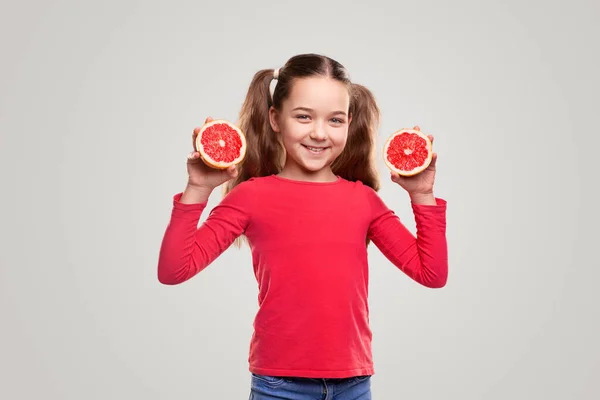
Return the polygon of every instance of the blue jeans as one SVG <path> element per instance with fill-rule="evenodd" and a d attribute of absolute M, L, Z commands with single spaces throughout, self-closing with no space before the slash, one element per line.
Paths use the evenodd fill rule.
<path fill-rule="evenodd" d="M 251 391 L 249 400 L 371 400 L 371 376 L 362 376 L 340 379 L 327 378 L 323 379 L 309 378 L 279 377 L 251 374 Z"/>

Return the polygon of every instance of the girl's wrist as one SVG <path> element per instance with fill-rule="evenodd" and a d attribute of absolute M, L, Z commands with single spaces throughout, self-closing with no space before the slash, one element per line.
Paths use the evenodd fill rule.
<path fill-rule="evenodd" d="M 193 204 L 202 203 L 208 201 L 213 189 L 207 187 L 188 184 L 182 194 L 180 201 L 182 203 L 189 204 Z"/>
<path fill-rule="evenodd" d="M 409 193 L 410 199 L 411 199 L 411 203 L 421 205 L 436 205 L 437 203 L 434 195 L 432 191 L 428 193 Z"/>

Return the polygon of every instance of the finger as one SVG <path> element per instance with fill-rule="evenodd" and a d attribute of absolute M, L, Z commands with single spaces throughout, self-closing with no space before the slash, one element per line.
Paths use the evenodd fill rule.
<path fill-rule="evenodd" d="M 434 140 L 434 136 L 432 135 L 427 135 L 427 136 L 431 142 L 432 144 Z"/>
<path fill-rule="evenodd" d="M 236 166 L 231 166 L 221 171 L 222 177 L 222 178 L 225 182 L 237 177 L 238 173 Z"/>
<path fill-rule="evenodd" d="M 209 118 L 208 116 L 205 120 L 205 124 L 213 121 L 213 118 L 209 116 Z"/>
<path fill-rule="evenodd" d="M 200 161 L 200 155 L 198 152 L 194 151 L 193 151 L 189 153 L 187 157 L 187 161 L 190 163 L 195 163 L 199 161 Z"/>
<path fill-rule="evenodd" d="M 419 131 L 420 131 L 420 127 L 417 125 L 415 125 L 413 129 Z"/>
<path fill-rule="evenodd" d="M 437 153 L 433 153 L 432 155 L 432 159 L 428 167 L 430 169 L 434 169 L 436 165 L 437 159 L 438 158 Z"/>

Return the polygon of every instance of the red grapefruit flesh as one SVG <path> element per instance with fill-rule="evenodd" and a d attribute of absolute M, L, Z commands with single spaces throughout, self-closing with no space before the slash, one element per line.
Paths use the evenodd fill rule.
<path fill-rule="evenodd" d="M 204 124 L 197 134 L 195 142 L 196 148 L 200 155 L 202 160 L 209 166 L 216 169 L 225 169 L 242 161 L 245 156 L 247 144 L 244 133 L 238 127 L 225 120 L 214 120 Z"/>
<path fill-rule="evenodd" d="M 421 172 L 427 168 L 431 162 L 433 154 L 432 149 L 432 144 L 429 138 L 419 130 L 411 129 L 402 129 L 397 131 L 389 137 L 384 146 L 383 152 L 384 160 L 389 169 L 402 176 L 412 176 Z"/>

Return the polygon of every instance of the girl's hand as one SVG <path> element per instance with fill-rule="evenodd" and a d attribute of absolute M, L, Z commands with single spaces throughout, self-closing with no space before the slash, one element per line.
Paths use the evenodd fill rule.
<path fill-rule="evenodd" d="M 199 127 L 194 129 L 192 136 L 192 139 L 194 151 L 188 154 L 187 162 L 188 180 L 188 187 L 201 190 L 210 191 L 231 179 L 236 177 L 238 173 L 235 165 L 225 170 L 221 170 L 212 168 L 205 164 L 200 157 L 200 153 L 196 151 L 196 137 L 201 128 Z M 207 123 L 213 120 L 210 116 L 204 121 Z"/>
<path fill-rule="evenodd" d="M 427 168 L 420 173 L 416 175 L 408 177 L 401 176 L 396 173 L 392 172 L 391 176 L 391 180 L 399 185 L 407 191 L 412 198 L 433 198 L 433 189 L 435 177 L 437 155 L 434 151 L 431 162 Z M 429 139 L 433 142 L 434 139 L 432 135 L 427 135 Z M 419 126 L 415 126 L 414 130 L 420 130 Z"/>

